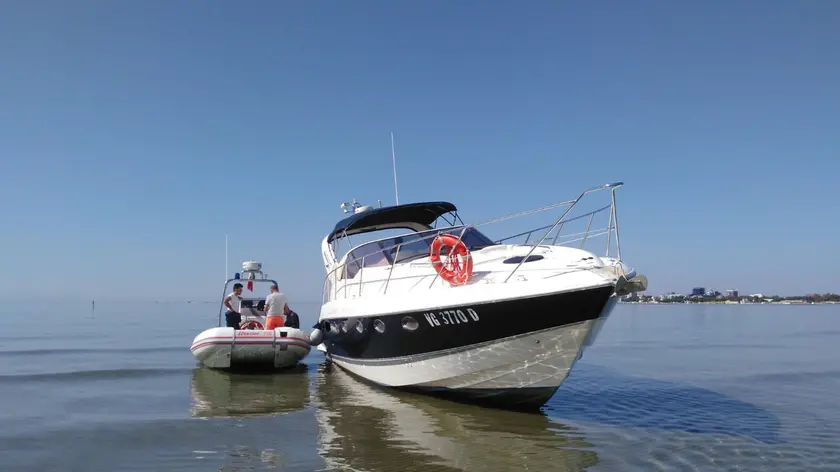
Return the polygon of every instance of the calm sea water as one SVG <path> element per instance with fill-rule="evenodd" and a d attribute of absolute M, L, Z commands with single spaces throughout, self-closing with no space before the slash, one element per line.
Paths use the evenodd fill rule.
<path fill-rule="evenodd" d="M 315 350 L 302 370 L 278 375 L 229 375 L 197 367 L 188 347 L 196 334 L 216 323 L 216 304 L 135 304 L 99 303 L 94 313 L 88 304 L 69 305 L 61 313 L 36 305 L 5 305 L 0 315 L 0 471 L 243 471 L 264 470 L 447 471 L 512 470 L 591 471 L 638 470 L 840 470 L 840 305 L 796 306 L 620 305 L 598 339 L 542 414 L 523 414 L 467 406 L 368 386 L 336 369 L 323 366 L 323 357 Z M 305 328 L 314 324 L 318 306 L 296 306 Z"/>

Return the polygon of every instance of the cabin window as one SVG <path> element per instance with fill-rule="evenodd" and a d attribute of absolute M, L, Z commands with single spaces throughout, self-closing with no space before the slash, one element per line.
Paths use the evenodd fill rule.
<path fill-rule="evenodd" d="M 385 266 L 390 265 L 390 261 L 381 247 L 378 242 L 374 242 L 362 246 L 352 251 L 347 257 L 346 278 L 353 278 L 360 271 L 362 267 Z"/>
<path fill-rule="evenodd" d="M 423 258 L 429 256 L 431 244 L 438 230 L 406 234 L 378 241 L 374 241 L 352 250 L 347 257 L 347 265 L 346 278 L 353 278 L 364 267 L 390 266 L 394 261 L 394 257 L 398 258 L 395 263 L 401 263 Z M 476 250 L 496 244 L 481 232 L 473 228 L 469 228 L 464 232 L 462 240 L 469 250 Z M 461 235 L 462 227 L 457 227 L 443 231 L 457 237 Z M 397 246 L 399 246 L 399 252 L 397 255 Z"/>

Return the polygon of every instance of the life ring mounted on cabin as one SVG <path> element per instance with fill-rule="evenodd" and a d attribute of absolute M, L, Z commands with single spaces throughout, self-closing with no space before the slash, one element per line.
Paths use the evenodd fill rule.
<path fill-rule="evenodd" d="M 240 326 L 240 330 L 264 330 L 264 326 L 258 321 L 255 320 L 243 321 Z"/>
<path fill-rule="evenodd" d="M 436 237 L 431 244 L 430 253 L 430 259 L 433 266 L 441 278 L 453 285 L 463 285 L 470 279 L 473 269 L 473 264 L 470 252 L 462 240 L 450 234 L 441 234 Z M 446 256 L 446 262 L 441 261 L 441 251 L 444 247 L 448 249 Z"/>

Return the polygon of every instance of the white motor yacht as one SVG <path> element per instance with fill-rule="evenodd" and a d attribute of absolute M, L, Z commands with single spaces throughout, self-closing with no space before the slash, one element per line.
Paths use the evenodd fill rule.
<path fill-rule="evenodd" d="M 454 399 L 519 409 L 539 408 L 556 392 L 587 345 L 591 344 L 620 297 L 647 289 L 647 279 L 621 260 L 615 193 L 622 182 L 589 189 L 571 200 L 475 224 L 465 225 L 452 202 L 427 202 L 375 208 L 352 204 L 352 215 L 338 222 L 322 243 L 322 255 L 327 273 L 318 327 L 311 335 L 330 361 L 349 372 L 380 385 L 442 395 Z M 506 229 L 517 219 L 542 215 L 555 209 L 563 215 L 551 217 L 552 223 L 496 240 L 489 236 L 495 227 Z M 609 204 L 573 217 L 572 213 L 586 196 L 597 193 L 609 196 Z M 606 239 L 606 253 L 600 257 L 583 246 Z M 602 227 L 593 227 L 594 218 L 600 215 L 609 221 Z M 353 244 L 349 240 L 362 235 L 373 236 L 372 240 Z M 585 230 L 568 233 L 562 231 L 586 223 Z M 350 250 L 339 257 L 339 248 L 344 245 Z"/>

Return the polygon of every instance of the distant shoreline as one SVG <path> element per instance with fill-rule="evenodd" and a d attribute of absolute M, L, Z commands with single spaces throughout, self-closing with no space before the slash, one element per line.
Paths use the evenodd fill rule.
<path fill-rule="evenodd" d="M 733 292 L 725 296 L 716 291 L 708 292 L 704 295 L 683 295 L 671 292 L 663 295 L 654 296 L 635 293 L 621 299 L 621 303 L 668 304 L 716 304 L 781 305 L 830 304 L 840 304 L 840 294 L 832 293 L 812 293 L 805 295 L 784 296 L 755 294 L 746 296 L 738 296 L 737 291 L 728 291 Z"/>

